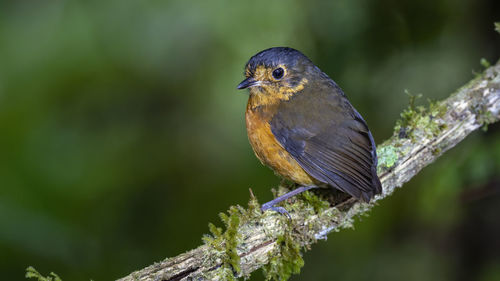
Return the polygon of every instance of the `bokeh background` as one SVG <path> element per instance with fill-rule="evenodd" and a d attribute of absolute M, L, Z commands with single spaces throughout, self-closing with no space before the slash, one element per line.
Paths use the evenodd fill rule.
<path fill-rule="evenodd" d="M 217 215 L 233 204 L 247 205 L 250 187 L 262 202 L 272 199 L 270 190 L 279 180 L 255 158 L 246 137 L 244 114 L 247 96 L 234 88 L 243 78 L 243 66 L 252 54 L 271 46 L 290 46 L 301 50 L 342 87 L 368 122 L 378 144 L 390 136 L 396 120 L 409 101 L 404 89 L 414 94 L 423 93 L 420 103 L 445 97 L 483 70 L 480 59 L 496 62 L 500 55 L 500 35 L 494 31 L 493 22 L 500 20 L 500 0 L 435 0 L 241 1 L 122 1 L 0 1 L 0 270 L 2 280 L 23 280 L 24 269 L 31 264 L 44 274 L 54 270 L 65 280 L 110 280 L 200 245 L 209 221 L 221 225 Z M 356 224 L 356 229 L 333 234 L 305 254 L 305 268 L 291 280 L 500 280 L 500 125 L 476 132 L 421 173 Z M 263 280 L 262 272 L 255 272 L 250 280 Z"/>

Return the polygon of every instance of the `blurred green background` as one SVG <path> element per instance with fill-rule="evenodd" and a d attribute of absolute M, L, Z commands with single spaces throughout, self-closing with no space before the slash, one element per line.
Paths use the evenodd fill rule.
<path fill-rule="evenodd" d="M 244 117 L 247 96 L 234 88 L 243 78 L 243 66 L 254 53 L 271 46 L 290 46 L 301 50 L 340 85 L 369 124 L 378 144 L 391 135 L 395 121 L 409 100 L 404 90 L 432 99 L 443 99 L 482 70 L 480 57 L 495 63 L 500 56 L 500 35 L 493 30 L 493 21 L 500 21 L 500 0 L 446 0 L 402 1 L 398 0 L 280 1 L 179 1 L 0 1 L 0 269 L 2 280 L 23 280 L 24 269 L 31 264 L 44 274 L 54 270 L 65 280 L 110 280 L 200 245 L 209 221 L 221 225 L 217 215 L 233 204 L 247 205 L 250 186 L 262 203 L 272 198 L 270 190 L 280 181 L 255 158 L 247 140 Z M 491 125 L 487 132 L 477 131 L 373 210 L 368 218 L 356 223 L 356 229 L 334 234 L 305 254 L 305 268 L 291 280 L 500 280 L 500 125 Z M 255 272 L 250 280 L 263 280 L 262 272 Z"/>

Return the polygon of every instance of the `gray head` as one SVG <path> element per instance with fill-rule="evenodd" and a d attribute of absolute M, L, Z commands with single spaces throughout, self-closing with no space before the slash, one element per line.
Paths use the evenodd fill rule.
<path fill-rule="evenodd" d="M 245 67 L 245 73 L 246 79 L 239 84 L 237 88 L 242 89 L 259 86 L 257 87 L 293 89 L 300 85 L 313 72 L 321 72 L 306 56 L 299 51 L 288 47 L 274 47 L 262 51 L 251 57 Z"/>

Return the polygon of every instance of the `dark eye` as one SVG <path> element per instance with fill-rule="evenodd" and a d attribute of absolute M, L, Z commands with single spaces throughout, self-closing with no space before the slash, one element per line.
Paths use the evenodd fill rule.
<path fill-rule="evenodd" d="M 272 74 L 273 78 L 277 80 L 281 79 L 283 77 L 284 73 L 284 69 L 280 67 L 276 69 L 272 72 Z"/>

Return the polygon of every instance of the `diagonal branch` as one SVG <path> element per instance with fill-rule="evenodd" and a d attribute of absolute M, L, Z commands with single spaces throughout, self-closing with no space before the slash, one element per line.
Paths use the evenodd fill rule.
<path fill-rule="evenodd" d="M 120 281 L 139 280 L 229 280 L 248 275 L 257 269 L 263 267 L 269 276 L 279 276 L 285 280 L 291 273 L 296 273 L 303 264 L 299 248 L 307 248 L 318 239 L 325 239 L 328 233 L 352 226 L 354 218 L 367 212 L 373 207 L 374 203 L 391 195 L 395 188 L 401 186 L 446 151 L 454 146 L 475 130 L 500 119 L 500 61 L 443 101 L 431 103 L 428 108 L 410 106 L 401 114 L 402 119 L 397 122 L 394 135 L 378 147 L 379 161 L 378 171 L 383 187 L 383 193 L 370 203 L 361 203 L 351 199 L 346 199 L 339 203 L 325 207 L 316 196 L 305 194 L 309 199 L 294 199 L 290 206 L 286 206 L 292 218 L 289 222 L 284 216 L 271 212 L 260 213 L 253 195 L 248 210 L 238 207 L 232 207 L 229 212 L 230 216 L 221 215 L 228 229 L 223 235 L 221 229 L 211 227 L 214 238 L 206 238 L 206 244 L 176 257 L 169 258 L 126 276 Z"/>

